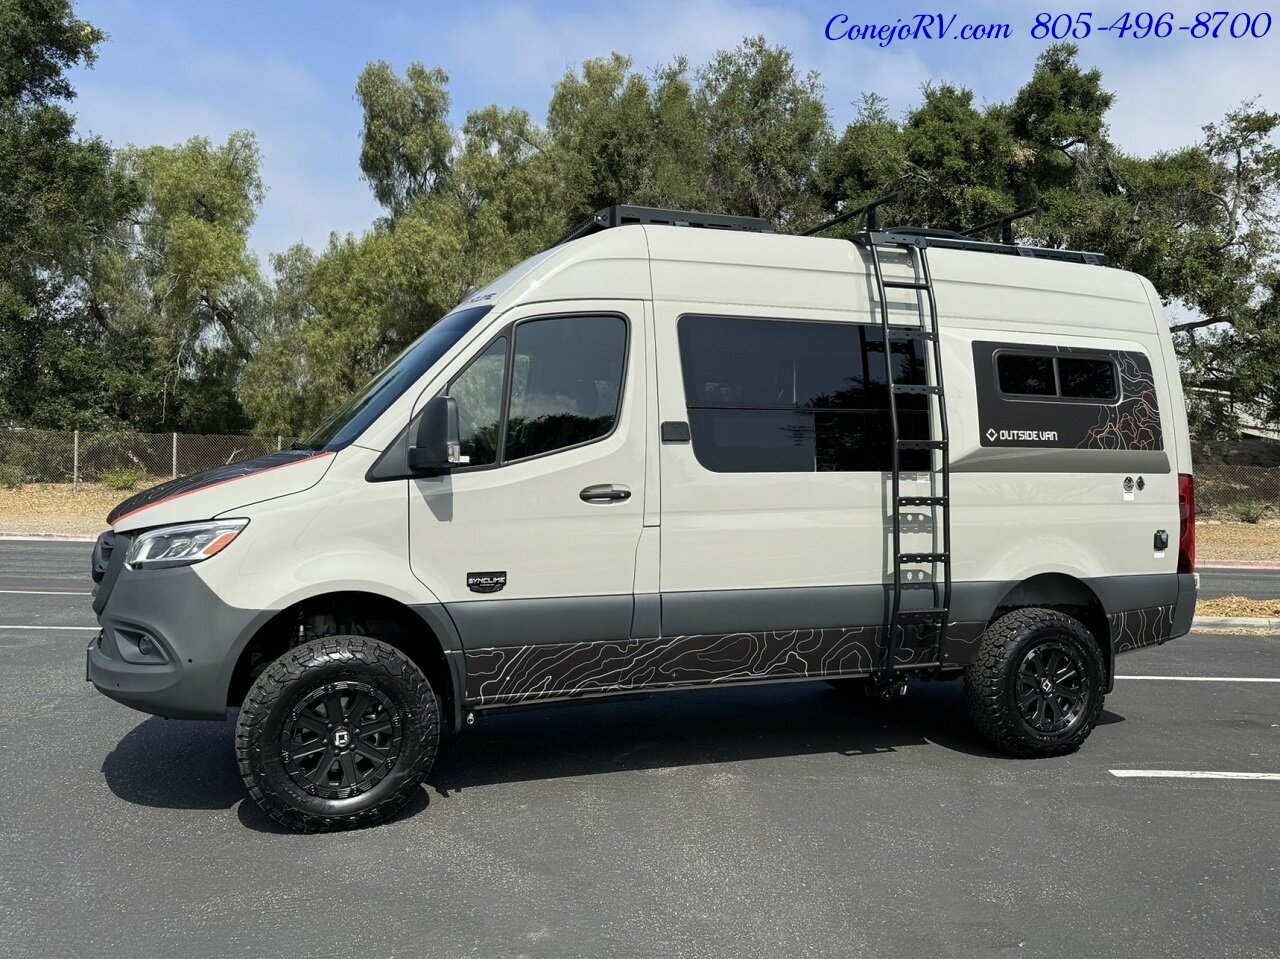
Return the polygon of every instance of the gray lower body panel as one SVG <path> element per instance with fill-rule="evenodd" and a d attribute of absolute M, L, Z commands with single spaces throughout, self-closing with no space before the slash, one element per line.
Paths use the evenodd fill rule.
<path fill-rule="evenodd" d="M 171 718 L 225 719 L 227 691 L 240 648 L 273 613 L 235 608 L 220 600 L 191 568 L 141 571 L 119 570 L 98 618 L 103 631 L 87 649 L 87 678 L 105 695 L 135 709 Z M 149 636 L 165 655 L 162 663 L 135 662 L 134 641 L 140 633 Z"/>
<path fill-rule="evenodd" d="M 464 648 L 466 703 L 478 707 L 692 686 L 869 675 L 881 661 L 890 592 L 885 586 L 860 586 L 694 592 L 639 596 L 486 601 L 452 605 Z M 1177 635 L 1185 601 L 1185 584 L 1174 574 L 1096 579 L 1084 584 L 1106 612 L 1112 654 L 1161 643 Z M 926 667 L 960 668 L 972 662 L 987 623 L 1017 584 L 1003 581 L 954 583 L 949 626 L 940 656 L 930 629 L 904 626 L 897 647 L 894 668 L 905 671 Z M 661 636 L 618 636 L 624 622 L 652 624 L 660 605 Z M 930 602 L 928 589 L 904 600 L 904 610 Z M 1052 606 L 1061 600 L 1049 595 L 1040 601 Z"/>

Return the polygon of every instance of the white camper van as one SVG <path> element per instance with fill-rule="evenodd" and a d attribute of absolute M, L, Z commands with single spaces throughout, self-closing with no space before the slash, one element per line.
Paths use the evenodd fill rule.
<path fill-rule="evenodd" d="M 772 234 L 763 220 L 615 206 L 460 303 L 299 447 L 154 487 L 119 504 L 94 550 L 95 607 L 102 629 L 87 649 L 87 676 L 102 693 L 139 710 L 176 718 L 223 719 L 238 706 L 236 750 L 247 789 L 271 816 L 293 829 L 322 830 L 378 823 L 397 811 L 430 771 L 442 721 L 461 729 L 483 713 L 549 701 L 730 684 L 822 680 L 890 695 L 909 680 L 965 678 L 970 713 L 987 739 L 1015 755 L 1050 756 L 1078 748 L 1098 720 L 1117 654 L 1188 633 L 1195 603 L 1193 485 L 1183 398 L 1167 325 L 1151 283 L 1092 254 L 977 241 L 957 234 L 865 226 L 849 240 Z"/>

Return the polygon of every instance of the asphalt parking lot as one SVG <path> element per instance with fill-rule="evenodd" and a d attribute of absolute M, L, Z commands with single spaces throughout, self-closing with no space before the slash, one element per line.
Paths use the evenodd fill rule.
<path fill-rule="evenodd" d="M 683 956 L 1280 956 L 1280 779 L 1143 778 L 1117 774 L 1158 771 L 1280 774 L 1280 638 L 1195 635 L 1122 658 L 1119 671 L 1121 678 L 1097 729 L 1080 753 L 1057 760 L 1018 761 L 988 751 L 967 723 L 959 684 L 921 684 L 885 712 L 813 683 L 686 693 L 485 718 L 463 733 L 446 735 L 435 771 L 406 816 L 377 830 L 324 836 L 282 834 L 245 798 L 234 766 L 231 723 L 169 723 L 113 704 L 84 683 L 84 646 L 91 637 L 86 545 L 0 542 L 0 756 L 8 776 L 0 886 L 0 954 L 9 957 L 293 956 L 644 957 Z"/>

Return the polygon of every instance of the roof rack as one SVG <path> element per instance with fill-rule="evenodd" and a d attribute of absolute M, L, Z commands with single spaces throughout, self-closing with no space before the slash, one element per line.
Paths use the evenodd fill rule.
<path fill-rule="evenodd" d="M 683 211 L 619 204 L 600 210 L 571 230 L 557 242 L 557 246 L 597 232 L 616 227 L 635 224 L 664 225 L 708 229 L 764 233 L 774 233 L 773 228 L 767 219 L 753 217 L 734 216 L 703 212 Z"/>
<path fill-rule="evenodd" d="M 863 218 L 858 235 L 850 239 L 863 245 L 910 239 L 913 244 L 922 248 L 931 247 L 1018 256 L 1109 267 L 1110 261 L 1105 255 L 1094 252 L 1036 247 L 1016 244 L 1013 237 L 1012 223 L 1039 213 L 1039 208 L 1028 208 L 996 219 L 964 231 L 905 226 L 881 230 L 879 226 L 879 211 L 881 207 L 901 202 L 905 195 L 904 191 L 898 190 L 825 221 L 806 231 L 802 235 L 813 236 L 858 217 Z M 1001 242 L 985 241 L 975 238 L 995 228 L 1001 229 Z"/>
<path fill-rule="evenodd" d="M 930 247 L 999 254 L 1103 266 L 1110 266 L 1110 261 L 1105 255 L 1093 252 L 1019 245 L 1014 242 L 1011 224 L 1040 212 L 1037 208 L 1025 209 L 964 231 L 905 226 L 880 229 L 879 208 L 902 201 L 905 194 L 900 190 L 874 200 L 864 206 L 840 214 L 804 232 L 801 236 L 813 236 L 858 217 L 862 218 L 858 234 L 850 239 L 859 244 L 909 241 L 913 245 L 921 248 Z M 774 233 L 768 219 L 617 204 L 598 211 L 558 240 L 556 246 L 615 227 L 636 224 L 664 225 L 717 230 L 764 233 Z M 977 239 L 981 233 L 1000 228 L 1002 243 Z"/>

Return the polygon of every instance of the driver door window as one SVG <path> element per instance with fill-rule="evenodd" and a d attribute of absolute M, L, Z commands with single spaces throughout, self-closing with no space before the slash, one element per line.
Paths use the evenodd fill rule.
<path fill-rule="evenodd" d="M 589 443 L 611 433 L 618 419 L 627 344 L 627 322 L 618 316 L 575 316 L 530 320 L 516 326 L 514 356 L 508 361 L 508 335 L 497 339 L 452 381 L 447 392 L 458 404 L 461 450 L 469 466 L 487 466 L 533 457 Z"/>

